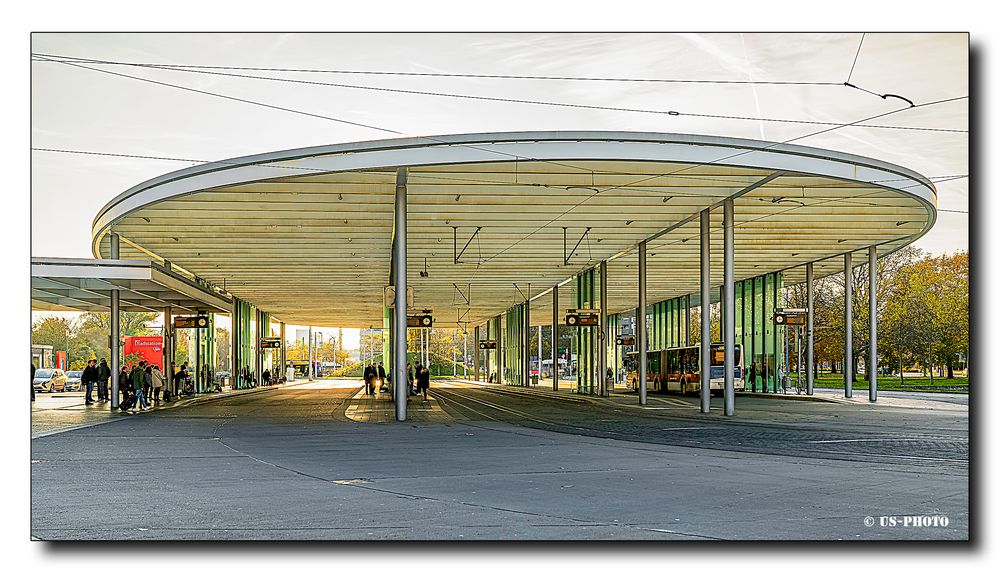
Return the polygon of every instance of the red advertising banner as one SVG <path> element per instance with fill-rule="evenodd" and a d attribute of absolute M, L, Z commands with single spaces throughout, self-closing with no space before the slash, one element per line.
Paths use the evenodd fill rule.
<path fill-rule="evenodd" d="M 67 370 L 67 355 L 65 351 L 57 351 L 55 358 L 55 368 L 63 370 Z"/>
<path fill-rule="evenodd" d="M 140 360 L 145 360 L 152 364 L 159 365 L 163 370 L 163 341 L 161 337 L 157 336 L 125 336 L 124 356 L 138 355 Z"/>

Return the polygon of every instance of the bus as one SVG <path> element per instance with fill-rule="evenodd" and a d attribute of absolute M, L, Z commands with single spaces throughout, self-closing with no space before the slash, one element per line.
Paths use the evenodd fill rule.
<path fill-rule="evenodd" d="M 677 392 L 684 394 L 700 392 L 700 346 L 689 346 L 647 352 L 647 391 L 660 393 Z M 712 343 L 710 346 L 711 364 L 710 368 L 711 376 L 710 390 L 714 393 L 722 393 L 724 386 L 724 343 Z M 638 390 L 638 352 L 630 352 L 625 355 L 626 382 L 629 389 Z M 741 344 L 736 344 L 734 362 L 734 390 L 741 390 L 745 389 L 742 364 L 743 349 Z"/>

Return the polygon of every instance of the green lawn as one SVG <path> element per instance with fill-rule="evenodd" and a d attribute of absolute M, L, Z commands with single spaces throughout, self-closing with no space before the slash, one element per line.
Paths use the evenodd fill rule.
<path fill-rule="evenodd" d="M 968 378 L 956 376 L 952 379 L 934 377 L 932 386 L 930 377 L 903 378 L 902 386 L 899 377 L 880 376 L 878 380 L 878 388 L 885 390 L 918 391 L 925 392 L 949 392 L 968 393 Z M 814 383 L 816 387 L 831 388 L 844 388 L 843 374 L 835 374 L 821 373 Z M 869 386 L 867 381 L 862 376 L 858 376 L 852 387 L 857 390 L 867 390 Z M 791 373 L 790 379 L 794 385 L 795 374 Z"/>

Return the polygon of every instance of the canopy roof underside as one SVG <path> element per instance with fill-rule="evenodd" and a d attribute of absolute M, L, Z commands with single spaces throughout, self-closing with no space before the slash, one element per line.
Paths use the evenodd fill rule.
<path fill-rule="evenodd" d="M 917 176 L 879 166 L 854 179 L 842 175 L 845 160 L 808 156 L 799 172 L 784 155 L 771 165 L 748 157 L 745 165 L 642 158 L 539 158 L 520 151 L 513 156 L 470 159 L 407 161 L 339 171 L 297 157 L 274 161 L 266 171 L 259 162 L 245 180 L 220 178 L 218 172 L 245 167 L 221 167 L 208 174 L 157 181 L 108 205 L 95 223 L 95 255 L 109 257 L 109 227 L 121 236 L 121 259 L 165 259 L 268 311 L 279 321 L 320 326 L 365 327 L 382 325 L 383 291 L 389 280 L 397 164 L 408 166 L 407 280 L 413 291 L 414 309 L 432 309 L 437 326 L 476 325 L 578 273 L 609 259 L 609 313 L 635 308 L 637 294 L 637 244 L 648 238 L 647 295 L 648 303 L 699 292 L 699 212 L 712 205 L 712 281 L 716 289 L 722 280 L 722 200 L 735 195 L 735 276 L 737 280 L 784 269 L 786 285 L 804 280 L 804 263 L 815 261 L 816 277 L 843 271 L 843 253 L 857 251 L 856 264 L 865 263 L 867 246 L 877 245 L 880 256 L 903 246 L 925 233 L 935 221 L 933 187 Z M 533 302 L 532 324 L 551 322 L 551 300 L 546 296 Z M 571 281 L 560 293 L 561 308 L 576 307 Z M 815 162 L 834 163 L 838 170 L 810 169 Z M 190 186 L 173 192 L 149 195 L 193 180 Z M 149 196 L 115 213 L 115 208 L 145 194 Z M 751 157 L 773 153 L 755 150 Z"/>

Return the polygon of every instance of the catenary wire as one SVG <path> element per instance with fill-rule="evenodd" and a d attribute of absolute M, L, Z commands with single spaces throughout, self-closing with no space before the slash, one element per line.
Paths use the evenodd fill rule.
<path fill-rule="evenodd" d="M 807 125 L 824 125 L 831 126 L 840 125 L 840 122 L 789 119 L 785 118 L 768 118 L 723 114 L 713 114 L 667 110 L 584 104 L 465 94 L 358 85 L 232 73 L 196 69 L 192 66 L 178 66 L 134 63 L 102 60 L 98 61 L 85 60 L 91 64 L 127 66 L 258 80 L 308 85 L 425 96 L 556 107 L 634 113 L 639 113 L 708 119 L 744 121 L 755 121 Z M 852 127 L 880 129 L 938 132 L 967 133 L 968 130 L 909 126 L 874 125 L 856 125 Z M 34 54 L 36 61 L 71 63 L 62 56 L 51 56 L 43 54 Z"/>
<path fill-rule="evenodd" d="M 219 70 L 230 70 L 305 73 L 317 73 L 351 75 L 400 76 L 425 77 L 518 80 L 545 80 L 611 82 L 712 84 L 738 84 L 825 86 L 842 86 L 842 83 L 834 82 L 808 81 L 727 80 L 658 78 L 631 78 L 533 75 L 426 72 L 379 71 L 373 70 L 350 70 L 266 67 L 193 65 L 181 64 L 160 64 L 148 63 L 134 63 L 134 65 Z M 53 57 L 93 63 L 114 63 L 106 60 L 49 54 L 38 54 Z"/>

